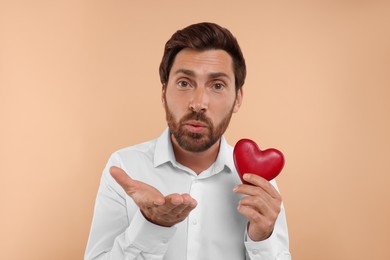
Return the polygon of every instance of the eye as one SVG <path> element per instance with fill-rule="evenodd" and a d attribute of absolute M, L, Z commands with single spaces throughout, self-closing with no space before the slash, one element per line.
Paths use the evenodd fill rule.
<path fill-rule="evenodd" d="M 217 90 L 223 90 L 225 88 L 224 84 L 220 83 L 215 83 L 213 86 L 214 89 Z"/>
<path fill-rule="evenodd" d="M 182 80 L 180 81 L 176 84 L 180 87 L 184 88 L 189 87 L 190 83 L 189 85 L 189 82 Z"/>

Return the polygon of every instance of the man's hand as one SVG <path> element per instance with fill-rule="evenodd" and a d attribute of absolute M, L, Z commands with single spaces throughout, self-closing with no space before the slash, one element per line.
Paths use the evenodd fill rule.
<path fill-rule="evenodd" d="M 259 241 L 267 239 L 272 234 L 276 220 L 280 212 L 282 199 L 279 193 L 268 181 L 261 177 L 254 174 L 244 174 L 243 179 L 248 182 L 254 185 L 241 184 L 234 188 L 234 192 L 247 195 L 240 200 L 238 207 L 238 212 L 249 219 L 248 232 L 249 237 L 254 241 Z"/>
<path fill-rule="evenodd" d="M 163 196 L 163 194 L 155 188 L 145 183 L 131 179 L 122 169 L 112 166 L 110 169 L 110 173 L 115 180 L 135 202 L 147 220 L 155 224 L 168 227 L 172 226 L 184 220 L 195 207 L 196 207 L 197 203 L 189 194 L 171 194 L 167 196 Z"/>

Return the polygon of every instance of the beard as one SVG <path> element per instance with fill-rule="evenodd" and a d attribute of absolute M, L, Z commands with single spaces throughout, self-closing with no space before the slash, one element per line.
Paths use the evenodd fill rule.
<path fill-rule="evenodd" d="M 168 126 L 172 135 L 175 139 L 180 147 L 185 150 L 191 152 L 202 152 L 208 150 L 212 146 L 219 140 L 226 130 L 230 122 L 233 113 L 234 107 L 234 102 L 232 107 L 228 113 L 216 127 L 209 118 L 205 116 L 204 112 L 196 112 L 192 111 L 184 116 L 178 121 L 174 118 L 173 114 L 168 107 L 166 100 L 164 100 L 165 109 L 166 113 L 166 118 Z M 186 122 L 190 121 L 195 120 L 201 122 L 206 126 L 207 130 L 202 133 L 195 133 L 187 130 L 185 127 Z"/>

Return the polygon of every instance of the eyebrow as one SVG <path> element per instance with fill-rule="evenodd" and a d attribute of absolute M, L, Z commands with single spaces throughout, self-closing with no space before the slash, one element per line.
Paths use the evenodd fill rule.
<path fill-rule="evenodd" d="M 179 69 L 173 74 L 178 74 L 182 73 L 188 76 L 194 77 L 197 74 L 194 71 L 186 69 Z M 215 79 L 214 78 L 224 77 L 230 79 L 230 78 L 226 73 L 222 72 L 213 72 L 208 74 L 209 78 Z"/>
<path fill-rule="evenodd" d="M 180 74 L 180 73 L 184 74 L 188 76 L 195 76 L 195 72 L 191 70 L 183 69 L 179 69 L 173 74 L 177 75 L 175 74 Z"/>

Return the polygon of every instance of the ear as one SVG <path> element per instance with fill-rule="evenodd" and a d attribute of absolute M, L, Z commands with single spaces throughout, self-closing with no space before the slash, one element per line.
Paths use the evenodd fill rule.
<path fill-rule="evenodd" d="M 242 86 L 237 92 L 236 98 L 234 106 L 233 113 L 235 113 L 239 111 L 239 109 L 241 106 L 243 98 L 243 93 Z"/>
<path fill-rule="evenodd" d="M 166 86 L 164 86 L 164 84 L 162 85 L 161 100 L 163 105 L 165 102 L 165 96 L 166 90 Z"/>

